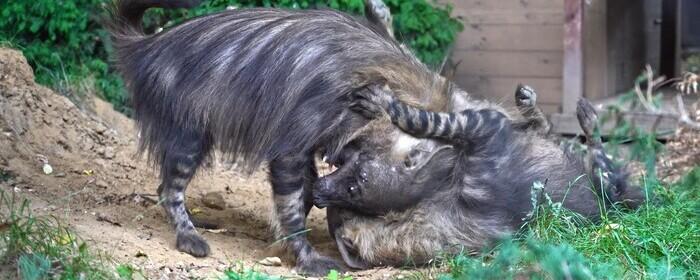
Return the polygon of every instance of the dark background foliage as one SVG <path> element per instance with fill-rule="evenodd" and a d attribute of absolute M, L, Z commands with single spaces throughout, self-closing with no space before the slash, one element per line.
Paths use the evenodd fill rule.
<path fill-rule="evenodd" d="M 0 43 L 22 50 L 35 71 L 37 81 L 65 94 L 83 94 L 87 91 L 92 91 L 113 104 L 117 110 L 128 113 L 128 106 L 122 82 L 109 65 L 109 55 L 110 51 L 108 34 L 99 23 L 101 17 L 109 0 L 44 0 L 18 1 L 0 0 Z M 395 36 L 410 47 L 428 66 L 437 66 L 443 60 L 462 25 L 458 20 L 450 16 L 451 7 L 435 5 L 425 0 L 386 0 L 394 17 Z M 313 8 L 330 8 L 348 12 L 355 15 L 362 15 L 364 8 L 364 0 L 205 0 L 200 6 L 191 10 L 166 10 L 154 9 L 149 11 L 144 19 L 144 26 L 147 32 L 152 32 L 159 28 L 171 26 L 189 17 L 220 11 L 229 7 L 271 7 L 300 9 Z"/>

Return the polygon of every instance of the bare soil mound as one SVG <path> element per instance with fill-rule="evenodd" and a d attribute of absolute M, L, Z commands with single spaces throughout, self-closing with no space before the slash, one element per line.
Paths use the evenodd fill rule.
<path fill-rule="evenodd" d="M 240 261 L 245 267 L 256 266 L 260 271 L 281 275 L 290 275 L 292 263 L 274 243 L 268 228 L 268 218 L 271 206 L 270 191 L 265 172 L 261 170 L 250 176 L 238 172 L 224 164 L 213 162 L 189 185 L 188 204 L 198 218 L 219 224 L 223 230 L 213 231 L 201 231 L 212 247 L 212 257 L 197 259 L 174 249 L 174 234 L 160 206 L 156 205 L 157 174 L 136 151 L 137 134 L 130 119 L 112 110 L 110 105 L 95 98 L 88 100 L 82 111 L 67 99 L 34 82 L 33 72 L 19 51 L 0 48 L 0 168 L 11 174 L 11 179 L 0 183 L 0 188 L 7 192 L 15 192 L 32 200 L 35 213 L 53 215 L 63 220 L 94 247 L 113 257 L 118 263 L 130 263 L 142 269 L 149 278 L 186 278 L 190 276 L 210 276 Z M 324 212 L 314 209 L 309 220 L 311 242 L 323 251 L 334 256 L 338 256 L 327 233 Z M 275 256 L 283 258 L 282 267 L 257 266 L 256 261 Z M 354 276 L 386 277 L 395 273 L 391 268 L 358 273 Z M 45 164 L 49 165 L 51 170 L 46 170 Z"/>

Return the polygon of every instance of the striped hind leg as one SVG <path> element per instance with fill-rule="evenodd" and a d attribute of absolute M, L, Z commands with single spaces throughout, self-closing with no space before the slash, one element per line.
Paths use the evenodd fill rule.
<path fill-rule="evenodd" d="M 185 205 L 185 190 L 210 149 L 210 144 L 200 133 L 180 131 L 180 133 L 173 133 L 169 140 L 166 151 L 162 159 L 161 168 L 162 184 L 158 187 L 158 192 L 162 205 L 176 230 L 176 246 L 178 250 L 196 257 L 204 257 L 210 254 L 210 248 L 206 241 L 198 234 L 191 220 Z"/>
<path fill-rule="evenodd" d="M 274 212 L 273 222 L 275 227 L 276 238 L 285 240 L 285 244 L 296 257 L 297 269 L 300 273 L 315 276 L 326 276 L 331 269 L 341 271 L 341 266 L 333 259 L 319 254 L 311 245 L 306 236 L 306 216 L 312 205 L 310 199 L 310 191 L 316 175 L 312 156 L 286 156 L 270 161 L 270 180 L 273 188 Z"/>

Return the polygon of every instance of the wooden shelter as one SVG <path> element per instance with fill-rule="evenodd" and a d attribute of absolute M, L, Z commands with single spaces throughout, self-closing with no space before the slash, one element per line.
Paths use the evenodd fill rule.
<path fill-rule="evenodd" d="M 462 18 L 465 26 L 452 51 L 452 60 L 460 63 L 454 80 L 469 92 L 493 101 L 511 105 L 513 92 L 518 83 L 530 84 L 539 92 L 538 104 L 551 116 L 555 131 L 569 133 L 577 131 L 574 115 L 577 101 L 582 96 L 596 103 L 610 102 L 615 96 L 632 88 L 636 77 L 643 72 L 646 63 L 668 76 L 679 75 L 680 59 L 683 51 L 699 47 L 698 28 L 695 24 L 700 13 L 700 1 L 692 0 L 454 0 L 447 0 L 454 8 L 454 14 Z M 682 37 L 690 40 L 682 41 L 680 34 L 696 34 Z M 695 17 L 690 16 L 694 8 Z"/>

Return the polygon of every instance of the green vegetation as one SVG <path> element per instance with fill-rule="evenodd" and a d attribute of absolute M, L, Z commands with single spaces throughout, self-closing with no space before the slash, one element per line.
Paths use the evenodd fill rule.
<path fill-rule="evenodd" d="M 99 23 L 109 0 L 37 0 L 33 1 L 11 1 L 0 5 L 0 42 L 23 51 L 34 70 L 38 82 L 50 86 L 65 95 L 78 98 L 87 93 L 95 93 L 113 104 L 118 111 L 129 113 L 126 97 L 122 82 L 108 63 L 110 51 L 108 34 Z M 462 24 L 450 16 L 451 8 L 432 4 L 425 0 L 406 1 L 390 0 L 386 2 L 394 15 L 396 37 L 411 47 L 426 64 L 433 66 L 440 64 L 457 34 L 462 28 Z M 152 32 L 158 28 L 170 26 L 189 17 L 221 11 L 228 7 L 252 7 L 257 6 L 301 9 L 312 8 L 330 8 L 348 12 L 360 16 L 364 9 L 364 0 L 206 0 L 198 7 L 189 11 L 183 10 L 167 11 L 156 9 L 149 11 L 144 20 L 145 31 Z"/>
<path fill-rule="evenodd" d="M 252 269 L 229 269 L 224 272 L 224 276 L 220 279 L 225 280 L 279 280 L 283 278 L 276 276 L 272 276 L 264 273 L 258 272 Z"/>
<path fill-rule="evenodd" d="M 0 4 L 0 42 L 21 50 L 34 69 L 37 81 L 65 94 L 86 94 L 67 92 L 72 90 L 95 91 L 107 100 L 115 104 L 116 108 L 125 111 L 125 98 L 120 81 L 107 64 L 108 55 L 105 43 L 108 39 L 108 35 L 97 22 L 98 14 L 102 9 L 103 0 L 74 0 L 66 1 L 38 0 L 36 1 L 11 1 Z"/>
<path fill-rule="evenodd" d="M 224 276 L 219 279 L 224 280 L 280 280 L 285 278 L 278 276 L 274 276 L 259 272 L 253 269 L 247 268 L 243 268 L 242 265 L 234 268 L 230 268 L 224 272 Z M 321 279 L 330 280 L 352 280 L 352 277 L 348 276 L 343 276 L 338 272 L 332 269 L 327 276 Z"/>
<path fill-rule="evenodd" d="M 89 251 L 87 245 L 55 218 L 51 217 L 36 217 L 31 214 L 28 200 L 18 201 L 14 195 L 0 190 L 0 266 L 16 266 L 16 270 L 23 279 L 45 279 L 49 278 L 62 279 L 114 279 L 114 274 L 110 272 L 103 257 Z"/>

